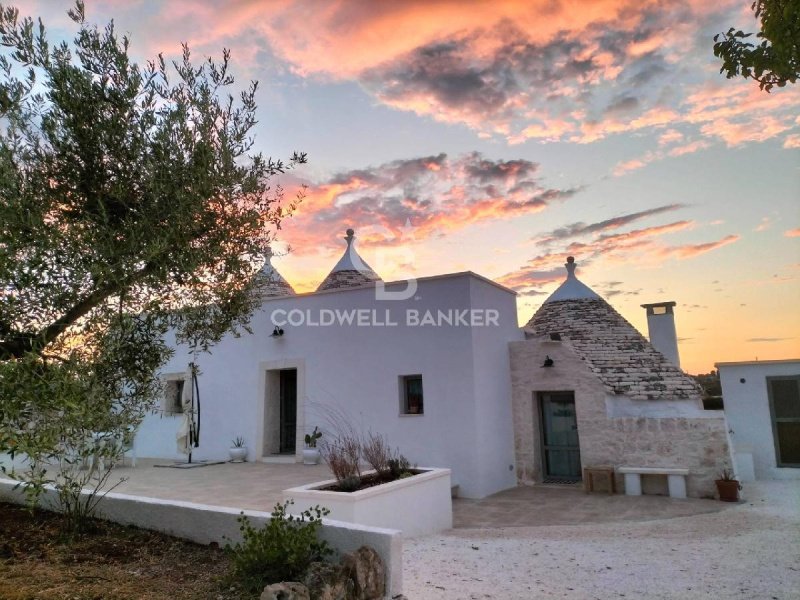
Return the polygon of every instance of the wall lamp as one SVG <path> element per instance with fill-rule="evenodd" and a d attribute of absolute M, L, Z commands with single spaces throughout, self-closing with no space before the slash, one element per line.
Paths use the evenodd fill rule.
<path fill-rule="evenodd" d="M 281 328 L 277 326 L 276 325 L 270 337 L 276 338 L 281 337 L 284 335 L 284 330 Z"/>
<path fill-rule="evenodd" d="M 552 358 L 547 355 L 543 364 L 542 367 L 545 368 L 553 367 L 554 366 L 554 362 Z"/>

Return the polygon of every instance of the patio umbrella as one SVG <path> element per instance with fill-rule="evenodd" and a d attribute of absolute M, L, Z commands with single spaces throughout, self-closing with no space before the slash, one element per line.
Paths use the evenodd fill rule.
<path fill-rule="evenodd" d="M 186 380 L 183 387 L 181 400 L 183 412 L 183 416 L 176 437 L 178 451 L 188 456 L 188 463 L 192 463 L 192 447 L 197 448 L 199 444 L 200 422 L 200 403 L 199 388 L 197 378 L 197 369 L 195 363 L 189 363 Z"/>

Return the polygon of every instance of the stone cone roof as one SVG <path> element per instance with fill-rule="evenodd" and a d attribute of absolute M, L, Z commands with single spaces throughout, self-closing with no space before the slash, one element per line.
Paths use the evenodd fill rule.
<path fill-rule="evenodd" d="M 700 391 L 694 380 L 669 361 L 608 303 L 574 276 L 574 258 L 567 262 L 568 278 L 541 306 L 526 325 L 526 331 L 535 336 L 549 336 L 556 333 L 571 344 L 578 355 L 599 378 L 609 393 L 628 396 L 635 400 L 700 399 Z"/>
<path fill-rule="evenodd" d="M 257 279 L 256 284 L 258 286 L 261 297 L 265 298 L 295 295 L 296 293 L 292 287 L 271 263 L 272 252 L 269 247 L 265 251 L 265 262 L 261 269 L 256 276 Z"/>
<path fill-rule="evenodd" d="M 356 251 L 354 245 L 355 236 L 353 229 L 348 229 L 345 239 L 347 247 L 343 255 L 331 271 L 318 287 L 317 291 L 361 286 L 372 282 L 381 280 L 380 276 L 372 270 Z"/>

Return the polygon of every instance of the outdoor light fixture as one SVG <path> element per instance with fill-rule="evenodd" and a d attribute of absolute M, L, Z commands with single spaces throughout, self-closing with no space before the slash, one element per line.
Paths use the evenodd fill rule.
<path fill-rule="evenodd" d="M 542 367 L 552 367 L 554 366 L 554 362 L 552 358 L 547 355 L 543 364 Z"/>
<path fill-rule="evenodd" d="M 560 333 L 556 332 L 554 333 L 550 333 L 550 340 L 553 341 L 561 341 L 562 337 L 561 339 Z"/>
<path fill-rule="evenodd" d="M 271 335 L 271 337 L 275 338 L 282 337 L 284 334 L 284 330 L 281 328 L 277 326 L 276 325 Z"/>

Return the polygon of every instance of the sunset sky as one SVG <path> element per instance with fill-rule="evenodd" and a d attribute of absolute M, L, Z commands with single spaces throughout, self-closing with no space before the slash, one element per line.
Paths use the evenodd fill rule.
<path fill-rule="evenodd" d="M 88 20 L 103 24 L 111 18 L 132 38 L 132 55 L 141 62 L 161 51 L 170 58 L 180 54 L 180 41 L 188 42 L 197 60 L 230 47 L 237 82 L 261 81 L 256 147 L 272 157 L 285 158 L 294 150 L 307 151 L 310 163 L 282 181 L 289 190 L 302 181 L 309 185 L 307 199 L 279 233 L 280 242 L 291 246 L 290 254 L 273 262 L 298 291 L 313 290 L 342 253 L 344 229 L 354 227 L 362 256 L 386 280 L 471 270 L 518 290 L 522 324 L 563 278 L 565 257 L 575 255 L 579 276 L 646 334 L 643 303 L 675 300 L 682 366 L 691 373 L 707 372 L 716 361 L 800 358 L 800 84 L 764 93 L 751 81 L 724 79 L 712 51 L 713 35 L 732 26 L 753 32 L 757 27 L 748 0 L 598 1 L 447 2 L 173 1 L 87 1 Z M 55 36 L 72 36 L 65 12 L 71 3 L 42 0 L 17 4 L 23 14 L 41 15 Z"/>

